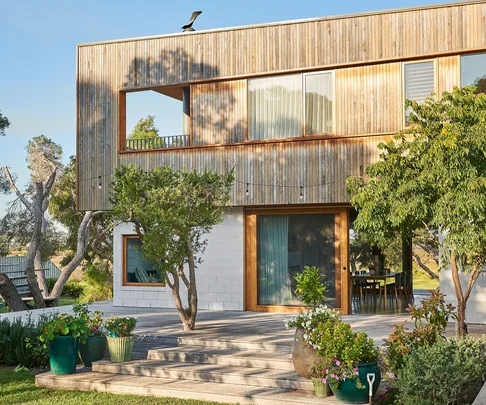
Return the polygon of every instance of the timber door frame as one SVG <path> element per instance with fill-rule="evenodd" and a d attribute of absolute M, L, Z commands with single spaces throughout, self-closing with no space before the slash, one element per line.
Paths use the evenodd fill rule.
<path fill-rule="evenodd" d="M 340 295 L 336 295 L 336 309 L 343 314 L 349 314 L 349 284 L 348 257 L 349 207 L 329 207 L 298 207 L 245 209 L 244 216 L 244 247 L 245 251 L 244 258 L 244 307 L 246 311 L 269 312 L 295 312 L 302 311 L 306 307 L 292 306 L 259 305 L 257 294 L 258 289 L 257 282 L 257 215 L 314 214 L 336 214 L 335 226 L 336 270 L 336 290 L 340 290 Z"/>

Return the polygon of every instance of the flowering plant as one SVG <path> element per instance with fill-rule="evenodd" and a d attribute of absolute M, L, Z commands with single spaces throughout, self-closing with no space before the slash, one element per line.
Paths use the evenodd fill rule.
<path fill-rule="evenodd" d="M 70 336 L 81 341 L 81 343 L 86 343 L 88 335 L 88 328 L 85 319 L 65 314 L 62 314 L 47 323 L 42 331 L 42 333 L 39 337 L 39 340 L 44 343 L 44 348 L 47 347 L 47 341 L 50 341 L 59 336 Z"/>
<path fill-rule="evenodd" d="M 326 305 L 321 305 L 314 309 L 311 309 L 300 313 L 286 321 L 284 326 L 288 329 L 294 327 L 302 328 L 304 331 L 304 336 L 303 334 L 304 341 L 308 343 L 317 350 L 320 348 L 321 341 L 320 336 L 325 328 L 332 327 L 334 322 L 340 321 L 340 316 L 338 312 L 333 309 L 329 309 Z"/>
<path fill-rule="evenodd" d="M 73 306 L 73 310 L 76 315 L 77 316 L 85 320 L 89 331 L 88 334 L 90 336 L 104 336 L 103 330 L 103 326 L 104 322 L 102 317 L 103 313 L 100 311 L 95 311 L 93 312 L 89 311 L 87 304 L 78 304 Z"/>
<path fill-rule="evenodd" d="M 322 381 L 324 384 L 328 383 L 332 388 L 336 388 L 339 384 L 340 381 L 344 381 L 347 379 L 355 379 L 357 388 L 363 389 L 366 388 L 358 377 L 359 375 L 359 370 L 357 366 L 352 364 L 344 363 L 338 360 L 333 361 L 329 367 L 325 370 L 326 374 Z"/>
<path fill-rule="evenodd" d="M 115 317 L 113 316 L 105 321 L 105 326 L 108 331 L 108 337 L 127 337 L 132 336 L 132 333 L 136 325 L 137 319 L 133 317 Z"/>

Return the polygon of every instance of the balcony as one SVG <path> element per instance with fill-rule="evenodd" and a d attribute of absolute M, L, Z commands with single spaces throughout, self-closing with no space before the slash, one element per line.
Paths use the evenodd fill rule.
<path fill-rule="evenodd" d="M 175 148 L 187 146 L 190 146 L 190 135 L 174 135 L 170 136 L 162 136 L 150 138 L 134 138 L 126 139 L 125 144 L 125 151 L 143 151 L 157 149 Z"/>

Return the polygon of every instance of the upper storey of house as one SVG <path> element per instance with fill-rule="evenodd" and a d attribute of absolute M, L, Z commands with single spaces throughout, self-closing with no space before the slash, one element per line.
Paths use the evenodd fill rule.
<path fill-rule="evenodd" d="M 378 158 L 376 144 L 407 125 L 407 112 L 403 107 L 405 98 L 421 102 L 432 93 L 438 95 L 459 85 L 474 84 L 486 74 L 486 18 L 486 0 L 416 8 L 258 25 L 79 45 L 77 49 L 77 110 L 78 206 L 80 210 L 109 209 L 109 185 L 114 168 L 127 163 L 136 163 L 147 169 L 166 164 L 185 170 L 227 170 L 235 167 L 236 180 L 232 193 L 232 204 L 237 205 L 344 203 L 349 199 L 344 189 L 347 176 L 363 174 L 364 167 Z M 182 129 L 179 133 L 160 133 L 157 138 L 143 139 L 128 136 L 126 118 L 130 98 L 136 92 L 148 92 L 180 101 L 179 111 Z"/>

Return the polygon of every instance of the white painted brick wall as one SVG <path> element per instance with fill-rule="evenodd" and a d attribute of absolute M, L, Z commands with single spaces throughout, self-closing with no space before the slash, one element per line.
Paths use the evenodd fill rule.
<path fill-rule="evenodd" d="M 208 244 L 202 257 L 203 261 L 196 270 L 196 276 L 200 309 L 223 310 L 243 310 L 243 264 L 244 260 L 243 217 L 243 208 L 232 208 L 225 214 L 223 223 L 215 226 L 207 237 Z M 132 223 L 121 223 L 116 226 L 114 232 L 114 297 L 113 301 L 115 306 L 155 307 L 160 308 L 175 308 L 170 287 L 122 286 L 122 269 L 123 235 L 130 235 L 135 234 Z M 185 288 L 181 287 L 181 296 L 184 301 L 186 300 Z"/>

